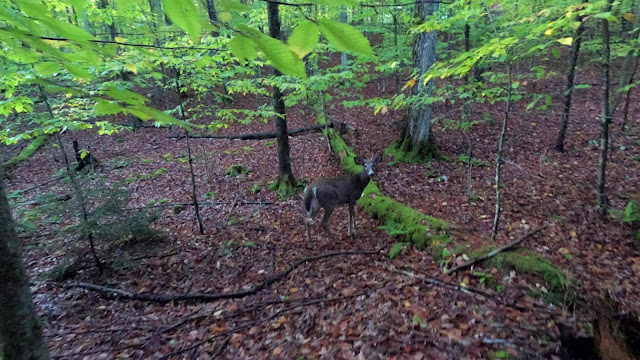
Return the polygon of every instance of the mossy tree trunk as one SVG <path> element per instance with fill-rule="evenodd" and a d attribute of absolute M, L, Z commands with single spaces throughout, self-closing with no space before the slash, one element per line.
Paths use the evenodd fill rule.
<path fill-rule="evenodd" d="M 3 181 L 0 179 L 0 359 L 33 360 L 49 359 L 48 349 L 42 337 L 40 323 L 37 318 L 27 277 L 22 262 L 21 254 L 18 243 L 18 238 L 15 232 Z"/>
<path fill-rule="evenodd" d="M 290 148 L 288 134 L 285 104 L 281 91 L 278 86 L 273 85 L 273 96 L 274 110 L 276 114 L 276 128 L 278 148 L 278 178 L 276 184 L 272 187 L 280 192 L 288 192 L 292 190 L 296 183 L 292 170 L 290 156 Z M 267 2 L 269 30 L 270 36 L 280 40 L 281 35 L 280 28 L 280 22 L 278 4 L 273 2 Z M 275 67 L 273 71 L 275 77 L 282 75 Z"/>
<path fill-rule="evenodd" d="M 432 110 L 431 105 L 425 104 L 417 104 L 408 111 L 408 123 L 400 149 L 406 152 L 412 152 L 418 155 L 427 157 L 433 154 L 434 150 L 431 130 Z M 413 57 L 415 67 L 418 69 L 418 79 L 417 83 L 414 87 L 414 95 L 418 96 L 421 100 L 431 97 L 433 94 L 435 85 L 433 80 L 429 80 L 425 85 L 423 76 L 436 61 L 436 50 L 437 34 L 434 30 L 418 33 L 415 38 Z M 438 3 L 416 3 L 415 8 L 415 16 L 418 23 L 424 22 L 428 17 L 433 15 L 438 7 Z"/>

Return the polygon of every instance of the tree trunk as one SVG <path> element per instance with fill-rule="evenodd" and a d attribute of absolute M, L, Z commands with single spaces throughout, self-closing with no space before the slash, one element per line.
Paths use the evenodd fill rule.
<path fill-rule="evenodd" d="M 274 110 L 277 115 L 275 119 L 276 123 L 276 127 L 278 148 L 278 157 L 279 163 L 278 168 L 279 172 L 277 184 L 277 187 L 293 187 L 296 182 L 292 172 L 286 115 L 285 105 L 282 93 L 278 86 L 273 85 L 273 96 Z M 268 10 L 268 14 L 269 32 L 271 37 L 280 40 L 280 22 L 278 4 L 273 2 L 268 2 L 267 6 Z M 278 70 L 274 68 L 273 73 L 276 77 L 282 75 Z"/>
<path fill-rule="evenodd" d="M 629 116 L 629 108 L 631 93 L 633 89 L 633 88 L 627 91 L 626 95 L 626 99 L 622 117 L 623 117 L 623 121 L 621 127 L 623 131 L 625 129 L 627 120 Z M 640 58 L 640 56 L 637 56 L 635 60 L 635 64 L 634 69 L 631 75 L 629 82 L 632 83 L 634 79 L 634 77 L 638 69 L 639 62 Z"/>
<path fill-rule="evenodd" d="M 432 155 L 433 147 L 431 132 L 432 109 L 431 105 L 415 105 L 409 111 L 409 119 L 408 126 L 405 132 L 402 150 L 409 152 L 414 152 L 421 156 L 427 156 Z M 414 59 L 414 66 L 418 68 L 418 79 L 417 84 L 414 88 L 414 95 L 423 98 L 427 98 L 433 95 L 435 85 L 433 80 L 429 80 L 425 86 L 423 76 L 436 61 L 436 48 L 437 34 L 434 30 L 426 32 L 421 32 L 415 36 L 413 59 Z M 434 14 L 438 7 L 438 3 L 416 3 L 415 8 L 415 15 L 418 23 L 424 22 L 426 18 Z"/>
<path fill-rule="evenodd" d="M 632 64 L 634 57 L 634 51 L 632 50 L 627 53 L 627 54 L 623 62 L 619 80 L 618 89 L 620 89 L 626 86 L 631 83 Z M 622 99 L 622 95 L 626 92 L 616 91 L 612 102 L 610 107 L 610 117 L 612 121 L 616 111 Z M 636 33 L 640 26 L 640 3 L 639 1 L 634 10 L 635 19 L 632 31 L 630 32 Z M 636 35 L 636 40 L 640 39 L 640 35 Z M 635 39 L 627 39 L 632 41 Z M 626 23 L 626 20 L 623 22 Z"/>
<path fill-rule="evenodd" d="M 508 126 L 509 115 L 511 106 L 512 90 L 512 64 L 509 62 L 507 66 L 508 76 L 507 95 L 507 99 L 505 107 L 504 119 L 502 129 L 500 134 L 496 156 L 496 173 L 495 177 L 496 197 L 495 215 L 492 230 L 491 240 L 494 242 L 498 231 L 499 222 L 501 213 L 501 191 L 500 187 L 501 179 L 501 166 L 503 162 L 503 152 L 505 139 Z"/>
<path fill-rule="evenodd" d="M 214 26 L 218 26 L 216 24 L 218 21 L 217 13 L 216 10 L 214 0 L 207 0 L 207 10 L 210 21 Z M 217 37 L 219 33 L 215 30 L 211 32 L 213 37 Z"/>
<path fill-rule="evenodd" d="M 581 15 L 576 16 L 576 21 L 580 23 L 575 32 L 571 50 L 567 72 L 567 78 L 564 95 L 564 106 L 561 125 L 556 141 L 555 150 L 560 152 L 564 151 L 564 140 L 568 126 L 570 109 L 575 76 L 575 69 L 577 65 L 582 37 L 585 27 L 583 20 Z M 587 0 L 583 0 L 584 4 Z"/>
<path fill-rule="evenodd" d="M 106 29 L 106 33 L 107 31 L 110 35 L 110 40 L 114 42 L 117 34 L 117 31 L 115 23 L 115 19 L 113 17 L 109 17 L 111 18 L 111 24 L 105 23 Z M 109 6 L 109 1 L 107 0 L 101 0 L 99 3 L 99 7 L 104 10 L 107 10 Z"/>
<path fill-rule="evenodd" d="M 149 4 L 151 13 L 152 13 L 154 18 L 153 20 L 154 28 L 157 30 L 162 19 L 163 15 L 162 4 L 160 0 L 149 0 Z"/>
<path fill-rule="evenodd" d="M 346 9 L 344 6 L 341 6 L 340 17 L 340 21 L 345 24 L 349 21 L 348 20 Z M 342 51 L 341 56 L 341 63 L 342 67 L 346 67 L 347 65 L 347 53 Z"/>
<path fill-rule="evenodd" d="M 42 337 L 40 324 L 32 300 L 32 296 L 29 286 L 29 281 L 24 269 L 18 242 L 18 238 L 15 232 L 4 185 L 3 176 L 0 176 L 0 359 L 15 360 L 39 360 L 50 359 L 47 346 Z M 0 167 L 0 175 L 2 175 L 2 167 Z"/>
<path fill-rule="evenodd" d="M 609 125 L 611 120 L 610 103 L 610 36 L 609 23 L 607 19 L 602 19 L 602 44 L 603 48 L 602 57 L 602 98 L 600 147 L 599 168 L 597 180 L 597 193 L 596 197 L 598 210 L 603 217 L 606 213 L 607 202 L 606 193 L 606 167 L 609 143 Z M 608 0 L 606 12 L 611 10 L 613 0 Z"/>

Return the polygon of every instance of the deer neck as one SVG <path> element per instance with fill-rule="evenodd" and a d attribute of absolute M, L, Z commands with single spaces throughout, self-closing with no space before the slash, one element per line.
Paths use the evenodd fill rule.
<path fill-rule="evenodd" d="M 354 179 L 361 189 L 364 189 L 368 184 L 370 180 L 370 176 L 367 174 L 365 170 L 363 170 L 358 174 L 354 176 Z"/>

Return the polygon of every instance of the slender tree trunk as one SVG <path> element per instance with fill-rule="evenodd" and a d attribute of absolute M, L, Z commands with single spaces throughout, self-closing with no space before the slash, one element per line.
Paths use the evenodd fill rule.
<path fill-rule="evenodd" d="M 393 16 L 394 34 L 394 48 L 397 56 L 400 54 L 398 43 L 399 30 L 398 27 L 398 10 L 394 8 L 392 16 Z M 395 86 L 394 90 L 397 95 L 400 91 L 400 83 L 399 70 L 400 66 L 396 65 L 394 72 L 395 82 Z M 397 4 L 397 0 L 394 0 L 394 4 Z"/>
<path fill-rule="evenodd" d="M 197 188 L 196 184 L 194 171 L 193 166 L 193 162 L 190 145 L 188 132 L 185 130 L 186 143 L 187 147 L 188 155 L 188 161 L 190 173 L 191 183 L 191 190 L 192 199 L 195 211 L 196 218 L 199 228 L 199 233 L 204 235 L 204 228 L 199 209 L 199 204 L 197 200 Z M 182 99 L 180 97 L 179 72 L 176 68 L 175 70 L 176 74 L 175 81 L 175 86 L 176 90 L 180 103 L 180 107 L 181 119 L 186 122 L 186 116 L 184 108 Z"/>
<path fill-rule="evenodd" d="M 290 156 L 290 152 L 285 105 L 282 93 L 278 86 L 273 85 L 273 96 L 274 110 L 277 115 L 275 119 L 276 123 L 276 127 L 278 148 L 279 172 L 277 184 L 280 187 L 285 187 L 290 188 L 294 186 L 296 182 L 292 172 Z M 280 30 L 280 22 L 278 4 L 273 2 L 267 2 L 268 13 L 269 33 L 272 38 L 280 39 L 281 35 Z M 278 70 L 274 68 L 273 73 L 275 77 L 283 75 Z"/>
<path fill-rule="evenodd" d="M 623 121 L 621 127 L 624 130 L 626 126 L 627 118 L 628 120 L 629 106 L 631 93 L 633 90 L 633 88 L 628 91 L 627 90 L 625 104 L 623 111 Z M 634 80 L 635 75 L 638 69 L 639 62 L 640 58 L 640 56 L 637 56 L 635 60 L 634 70 L 633 71 L 630 78 L 629 82 L 632 83 Z"/>
<path fill-rule="evenodd" d="M 188 153 L 188 161 L 190 173 L 192 189 L 192 199 L 194 206 L 196 217 L 199 227 L 199 232 L 202 236 L 204 233 L 204 228 L 199 208 L 199 204 L 197 200 L 197 191 L 195 177 L 193 167 L 193 160 L 192 158 L 188 132 L 185 130 L 186 141 Z"/>
<path fill-rule="evenodd" d="M 567 127 L 568 129 L 569 116 L 575 77 L 575 70 L 579 56 L 582 37 L 585 27 L 584 22 L 582 22 L 582 16 L 578 15 L 575 20 L 580 23 L 578 27 L 575 31 L 574 38 L 572 45 L 567 72 L 567 78 L 564 95 L 564 105 L 561 126 L 556 141 L 555 150 L 562 152 L 564 149 L 564 143 Z M 583 3 L 587 1 L 583 0 Z"/>
<path fill-rule="evenodd" d="M 50 358 L 46 344 L 42 337 L 41 328 L 32 299 L 32 295 L 29 286 L 29 280 L 23 266 L 21 253 L 18 242 L 18 237 L 15 230 L 4 185 L 3 169 L 0 165 L 0 359 L 23 360 L 46 360 Z"/>
<path fill-rule="evenodd" d="M 112 17 L 110 17 L 111 21 L 111 23 L 105 23 L 107 32 L 110 34 L 110 40 L 114 42 L 117 34 L 117 31 L 115 23 L 115 19 Z M 100 0 L 99 5 L 100 9 L 107 10 L 109 6 L 109 1 L 107 0 Z"/>
<path fill-rule="evenodd" d="M 93 257 L 99 272 L 102 273 L 103 269 L 103 264 L 97 255 L 93 235 L 89 228 L 88 212 L 86 208 L 86 204 L 84 200 L 84 196 L 76 177 L 74 171 L 71 167 L 66 151 L 60 137 L 59 133 L 56 133 L 56 139 L 62 153 L 66 168 L 67 173 L 69 177 L 76 196 L 81 213 L 83 225 L 87 232 L 86 234 L 90 247 L 90 251 Z M 51 119 L 55 119 L 55 117 L 45 93 L 41 85 L 38 85 L 39 90 Z"/>
<path fill-rule="evenodd" d="M 161 22 L 163 15 L 162 4 L 160 0 L 149 0 L 149 2 L 150 10 L 153 16 L 153 22 L 155 30 L 158 30 L 160 22 Z"/>
<path fill-rule="evenodd" d="M 464 46 L 465 52 L 469 52 L 471 50 L 470 35 L 470 26 L 468 22 L 466 22 L 464 26 Z M 469 81 L 469 73 L 471 70 L 470 68 L 469 72 L 465 73 L 464 77 L 464 81 L 467 85 Z"/>
<path fill-rule="evenodd" d="M 216 24 L 218 20 L 217 14 L 215 6 L 214 0 L 207 0 L 207 9 L 209 18 L 211 23 L 217 26 Z M 219 33 L 215 30 L 213 31 L 212 32 L 212 36 L 217 37 Z"/>
<path fill-rule="evenodd" d="M 494 241 L 497 235 L 501 211 L 500 207 L 501 205 L 501 193 L 500 189 L 501 181 L 501 166 L 503 163 L 503 152 L 507 129 L 511 104 L 512 92 L 512 65 L 510 61 L 507 66 L 508 75 L 507 98 L 505 109 L 503 125 L 499 139 L 496 157 L 496 174 L 495 178 L 496 196 L 496 201 L 495 214 L 492 231 L 491 240 Z"/>
<path fill-rule="evenodd" d="M 346 9 L 344 6 L 341 6 L 340 16 L 340 20 L 341 22 L 346 24 L 348 21 L 348 19 Z M 344 67 L 348 66 L 347 65 L 347 54 L 346 52 L 342 52 L 341 55 L 341 65 Z"/>
<path fill-rule="evenodd" d="M 623 62 L 618 87 L 620 89 L 626 86 L 631 83 L 632 64 L 634 59 L 634 51 L 630 50 L 627 54 Z M 616 91 L 613 100 L 611 104 L 610 113 L 610 117 L 612 121 L 615 116 L 615 113 L 622 99 L 622 95 L 626 92 Z M 634 10 L 635 19 L 632 31 L 637 31 L 640 27 L 640 3 L 639 1 Z M 636 40 L 640 40 L 640 35 L 636 35 Z M 627 38 L 629 36 L 624 36 Z"/>
<path fill-rule="evenodd" d="M 597 180 L 597 193 L 596 197 L 598 210 L 603 217 L 606 213 L 607 202 L 606 191 L 606 170 L 609 142 L 609 125 L 611 120 L 610 101 L 610 33 L 608 20 L 602 18 L 602 44 L 603 48 L 602 69 L 602 85 L 601 124 L 600 147 L 599 168 Z M 607 12 L 611 10 L 613 0 L 609 0 L 607 6 Z"/>
<path fill-rule="evenodd" d="M 415 105 L 409 111 L 409 121 L 407 129 L 404 135 L 404 139 L 401 149 L 408 152 L 414 152 L 421 156 L 427 156 L 432 155 L 434 142 L 431 135 L 432 105 Z M 414 66 L 418 68 L 418 76 L 417 85 L 414 86 L 414 94 L 422 98 L 432 97 L 435 86 L 433 79 L 424 84 L 423 76 L 436 61 L 436 51 L 437 33 L 433 30 L 431 31 L 418 33 L 415 38 L 413 60 L 414 58 Z M 419 23 L 424 22 L 428 17 L 433 15 L 438 7 L 438 3 L 416 3 L 415 8 L 415 16 Z"/>

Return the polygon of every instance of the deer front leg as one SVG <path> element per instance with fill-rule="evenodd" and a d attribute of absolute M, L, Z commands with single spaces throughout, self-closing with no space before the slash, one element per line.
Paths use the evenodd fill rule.
<path fill-rule="evenodd" d="M 356 235 L 355 234 L 356 229 L 355 216 L 355 204 L 350 203 L 349 206 L 349 217 L 348 236 Z"/>
<path fill-rule="evenodd" d="M 334 235 L 331 232 L 329 226 L 329 219 L 334 209 L 331 207 L 325 207 L 324 210 L 324 215 L 322 221 L 322 227 L 324 228 L 328 235 L 330 239 L 334 239 Z"/>

